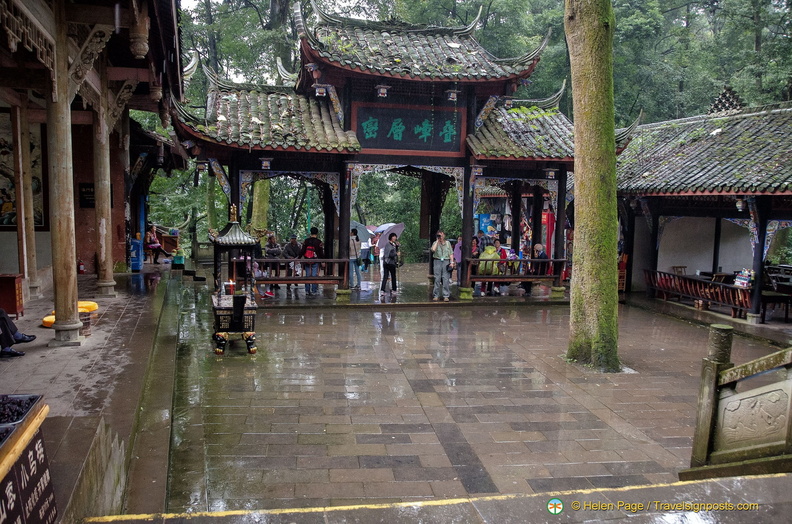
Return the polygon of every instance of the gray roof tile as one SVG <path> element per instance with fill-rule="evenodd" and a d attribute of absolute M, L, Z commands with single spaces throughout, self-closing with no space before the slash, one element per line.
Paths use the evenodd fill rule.
<path fill-rule="evenodd" d="M 573 125 L 566 116 L 559 112 L 558 107 L 542 108 L 535 105 L 521 107 L 517 101 L 512 108 L 496 107 L 488 116 L 481 127 L 474 134 L 467 136 L 467 143 L 474 155 L 479 158 L 552 159 L 570 158 L 574 155 Z"/>
<path fill-rule="evenodd" d="M 537 48 L 521 57 L 498 59 L 482 47 L 473 36 L 473 31 L 478 22 L 478 17 L 470 26 L 451 28 L 413 25 L 395 20 L 379 22 L 341 17 L 322 12 L 314 3 L 314 10 L 321 20 L 313 29 L 309 29 L 303 18 L 301 8 L 297 3 L 294 10 L 297 20 L 298 31 L 307 41 L 321 59 L 341 67 L 375 75 L 424 80 L 474 81 L 525 77 L 529 76 L 549 38 L 549 33 Z"/>
<path fill-rule="evenodd" d="M 645 194 L 660 193 L 726 193 L 733 194 L 786 192 L 792 190 L 792 104 L 785 104 L 745 109 L 639 126 L 631 142 L 618 159 L 618 186 L 620 192 Z"/>

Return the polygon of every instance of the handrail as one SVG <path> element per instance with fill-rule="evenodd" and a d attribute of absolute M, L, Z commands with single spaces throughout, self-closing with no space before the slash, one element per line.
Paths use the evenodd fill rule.
<path fill-rule="evenodd" d="M 264 277 L 253 277 L 258 281 L 265 281 L 269 283 L 308 283 L 330 279 L 344 289 L 348 286 L 348 270 L 350 259 L 346 258 L 315 258 L 311 259 L 301 258 L 255 258 L 260 270 L 274 269 L 275 274 Z M 304 266 L 300 276 L 288 275 L 288 266 L 292 263 Z M 304 268 L 318 263 L 317 276 L 307 276 Z"/>
<path fill-rule="evenodd" d="M 549 280 L 552 279 L 556 286 L 560 285 L 564 264 L 568 262 L 567 258 L 551 259 L 534 258 L 512 259 L 484 259 L 471 257 L 465 259 L 467 263 L 467 281 L 469 282 L 472 278 L 479 280 L 486 277 L 483 274 L 473 274 L 473 268 L 479 268 L 483 265 L 487 268 L 492 268 L 496 263 L 498 266 L 498 273 L 485 275 L 488 277 L 494 277 L 500 280 L 506 280 L 510 278 L 516 281 L 538 280 L 544 277 Z M 543 274 L 531 273 L 531 268 L 533 263 L 538 264 L 546 264 L 549 271 Z"/>

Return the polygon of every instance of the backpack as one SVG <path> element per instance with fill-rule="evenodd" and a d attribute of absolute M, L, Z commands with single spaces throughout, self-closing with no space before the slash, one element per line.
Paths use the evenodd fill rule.
<path fill-rule="evenodd" d="M 314 246 L 310 244 L 306 246 L 305 258 L 311 259 L 316 258 L 316 253 L 315 248 Z"/>

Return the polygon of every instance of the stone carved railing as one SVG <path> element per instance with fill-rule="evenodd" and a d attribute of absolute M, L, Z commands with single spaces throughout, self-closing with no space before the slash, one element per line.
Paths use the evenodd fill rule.
<path fill-rule="evenodd" d="M 732 327 L 723 325 L 712 325 L 710 329 L 708 355 L 703 361 L 698 403 L 698 413 L 692 450 L 691 467 L 678 473 L 681 480 L 688 480 L 728 476 L 788 472 L 792 470 L 792 347 L 735 367 L 730 361 Z M 737 392 L 738 384 L 773 370 L 779 370 L 775 382 Z"/>

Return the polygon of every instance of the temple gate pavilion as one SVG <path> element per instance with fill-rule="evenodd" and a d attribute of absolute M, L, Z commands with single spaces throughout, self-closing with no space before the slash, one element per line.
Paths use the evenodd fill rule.
<path fill-rule="evenodd" d="M 510 194 L 511 222 L 521 224 L 522 195 L 531 194 L 532 244 L 541 242 L 542 213 L 552 209 L 555 223 L 564 224 L 567 172 L 573 168 L 572 124 L 557 108 L 564 89 L 544 100 L 513 100 L 514 93 L 532 74 L 549 39 L 549 32 L 535 49 L 517 58 L 495 58 L 475 40 L 478 17 L 467 27 L 432 27 L 345 18 L 325 13 L 312 2 L 317 21 L 311 26 L 298 5 L 294 6 L 299 38 L 299 71 L 294 75 L 279 65 L 279 71 L 289 86 L 268 86 L 229 82 L 206 70 L 210 83 L 205 117 L 198 118 L 182 108 L 174 124 L 185 145 L 219 179 L 231 205 L 244 206 L 254 181 L 279 176 L 300 177 L 319 187 L 325 218 L 324 240 L 339 259 L 348 257 L 348 239 L 351 209 L 355 202 L 361 175 L 391 172 L 417 177 L 422 181 L 420 237 L 429 240 L 438 229 L 443 204 L 449 192 L 457 194 L 463 212 L 463 244 L 469 246 L 474 229 L 474 214 L 484 187 L 499 186 Z M 563 227 L 558 227 L 552 240 L 552 258 L 564 257 Z M 512 247 L 519 249 L 519 235 L 511 235 Z M 619 140 L 623 146 L 627 132 Z"/>

